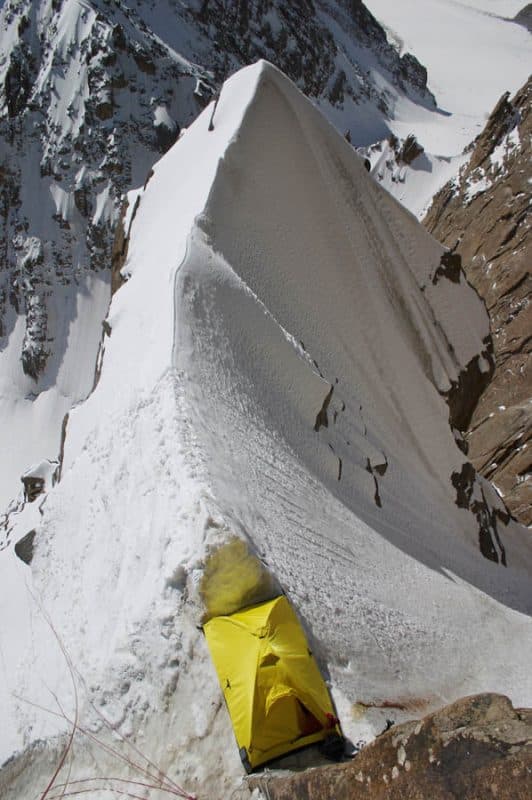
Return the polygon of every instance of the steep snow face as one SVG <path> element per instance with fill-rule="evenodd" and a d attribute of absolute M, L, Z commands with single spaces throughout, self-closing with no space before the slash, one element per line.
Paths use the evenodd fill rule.
<path fill-rule="evenodd" d="M 373 134 L 372 126 L 380 127 L 393 117 L 398 98 L 408 98 L 413 104 L 435 109 L 434 97 L 426 89 L 426 71 L 412 54 L 403 53 L 400 57 L 395 47 L 388 42 L 382 29 L 361 0 L 294 0 L 289 4 L 273 0 L 245 3 L 216 0 L 192 2 L 186 5 L 175 0 L 146 0 L 135 9 L 147 26 L 178 52 L 211 69 L 219 80 L 245 64 L 264 57 L 274 63 L 293 79 L 303 91 L 334 114 L 344 129 L 354 123 L 360 139 Z"/>
<path fill-rule="evenodd" d="M 113 239 L 124 192 L 144 182 L 154 161 L 174 143 L 180 131 L 195 118 L 227 75 L 262 56 L 277 62 L 323 109 L 341 130 L 351 129 L 353 138 L 364 144 L 386 135 L 400 96 L 408 107 L 435 107 L 433 96 L 426 89 L 426 72 L 411 54 L 399 55 L 363 4 L 339 1 L 279 3 L 275 0 L 250 4 L 168 0 L 142 3 L 68 0 L 8 0 L 0 11 L 0 182 L 0 438 L 6 458 L 0 458 L 0 514 L 19 492 L 21 475 L 35 462 L 58 457 L 63 417 L 91 389 L 101 328 L 110 297 L 108 276 L 113 258 Z M 69 366 L 75 363 L 80 380 Z"/>
<path fill-rule="evenodd" d="M 3 447 L 0 463 L 0 513 L 19 492 L 20 476 L 35 462 L 58 457 L 63 417 L 73 405 L 86 397 L 94 384 L 96 359 L 102 333 L 101 324 L 109 306 L 113 234 L 123 191 L 143 181 L 154 159 L 177 138 L 178 127 L 194 118 L 202 106 L 193 93 L 201 70 L 171 54 L 119 4 L 114 4 L 112 15 L 106 3 L 83 4 L 75 0 L 31 2 L 7 2 L 0 14 L 1 53 L 0 58 L 0 170 L 2 182 L 0 228 L 0 437 Z"/>
<path fill-rule="evenodd" d="M 223 88 L 210 132 L 211 106 L 154 168 L 133 220 L 123 286 L 112 300 L 99 381 L 92 395 L 69 414 L 60 481 L 47 494 L 38 514 L 30 502 L 19 510 L 20 526 L 36 530 L 31 571 L 7 547 L 0 555 L 0 603 L 13 603 L 16 614 L 0 617 L 2 649 L 2 752 L 5 756 L 69 728 L 53 698 L 71 721 L 77 712 L 78 727 L 134 756 L 124 737 L 188 790 L 221 795 L 234 787 L 241 772 L 229 722 L 198 624 L 211 586 L 223 585 L 227 611 L 265 590 L 265 572 L 286 591 L 305 624 L 332 688 L 345 730 L 354 739 L 367 739 L 381 727 L 381 712 L 363 709 L 386 704 L 385 716 L 407 714 L 461 694 L 492 688 L 508 694 L 519 704 L 530 703 L 530 547 L 524 530 L 507 519 L 492 488 L 470 472 L 449 428 L 444 393 L 484 348 L 488 320 L 476 295 L 459 274 L 450 280 L 441 262 L 442 250 L 409 214 L 372 181 L 349 146 L 285 77 L 265 62 L 237 73 Z M 29 769 L 19 770 L 24 756 L 3 768 L 0 784 L 9 798 L 35 795 L 45 785 L 61 752 L 61 739 L 56 750 L 33 747 Z M 138 772 L 78 733 L 69 780 L 115 775 L 138 779 Z M 101 782 L 92 786 L 98 800 L 106 798 Z"/>

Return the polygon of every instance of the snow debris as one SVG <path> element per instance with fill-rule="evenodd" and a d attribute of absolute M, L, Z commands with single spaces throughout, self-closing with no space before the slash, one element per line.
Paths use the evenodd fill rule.
<path fill-rule="evenodd" d="M 474 179 L 471 179 L 464 195 L 464 201 L 468 204 L 480 194 L 488 190 L 492 184 L 492 179 L 481 170 L 479 168 L 478 173 L 478 177 L 476 174 Z"/>

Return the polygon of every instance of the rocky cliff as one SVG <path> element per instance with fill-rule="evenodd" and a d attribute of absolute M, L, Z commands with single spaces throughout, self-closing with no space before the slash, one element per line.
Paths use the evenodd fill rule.
<path fill-rule="evenodd" d="M 532 83 L 530 79 L 512 99 L 506 93 L 500 100 L 490 117 L 483 132 L 472 145 L 470 157 L 456 180 L 450 182 L 437 194 L 424 222 L 428 230 L 460 257 L 468 279 L 485 301 L 490 317 L 496 366 L 494 374 L 469 422 L 466 438 L 469 445 L 469 456 L 478 470 L 496 484 L 513 514 L 528 525 L 532 522 L 532 496 L 530 442 L 532 423 L 530 404 L 532 377 L 530 365 L 532 320 L 530 263 L 532 254 L 529 205 L 532 120 Z"/>

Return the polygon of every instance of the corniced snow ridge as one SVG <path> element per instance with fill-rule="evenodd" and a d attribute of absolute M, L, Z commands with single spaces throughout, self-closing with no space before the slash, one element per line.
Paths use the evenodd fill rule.
<path fill-rule="evenodd" d="M 99 381 L 89 398 L 69 413 L 60 476 L 28 523 L 35 530 L 31 571 L 7 547 L 0 555 L 0 602 L 14 611 L 0 620 L 2 651 L 2 759 L 27 750 L 0 773 L 8 797 L 39 795 L 52 773 L 69 728 L 77 707 L 78 726 L 131 755 L 123 736 L 188 791 L 217 796 L 234 787 L 242 775 L 238 755 L 200 626 L 214 599 L 224 598 L 218 614 L 284 589 L 298 613 L 331 686 L 343 727 L 352 740 L 372 738 L 388 717 L 409 716 L 467 693 L 494 690 L 508 694 L 517 705 L 531 704 L 530 581 L 532 554 L 526 531 L 509 519 L 495 491 L 471 471 L 450 427 L 446 399 L 468 368 L 489 371 L 487 314 L 474 291 L 442 261 L 443 250 L 415 220 L 369 177 L 361 160 L 289 80 L 269 64 L 261 62 L 238 73 L 225 84 L 209 130 L 213 107 L 209 107 L 160 161 L 145 188 L 129 200 L 136 207 L 123 274 L 126 281 L 112 299 Z M 113 774 L 134 779 L 135 770 L 78 732 L 69 780 Z M 33 503 L 17 511 L 22 524 Z"/>

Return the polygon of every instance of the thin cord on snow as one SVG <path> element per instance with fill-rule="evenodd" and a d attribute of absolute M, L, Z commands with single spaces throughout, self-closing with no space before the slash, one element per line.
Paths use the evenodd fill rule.
<path fill-rule="evenodd" d="M 85 736 L 106 752 L 118 760 L 120 760 L 148 777 L 157 781 L 159 785 L 154 785 L 150 787 L 157 791 L 164 791 L 178 797 L 184 798 L 184 800 L 197 800 L 196 795 L 188 794 L 180 786 L 164 786 L 164 777 L 154 775 L 146 769 L 118 751 L 100 740 L 92 733 L 78 724 L 75 730 Z M 63 719 L 72 724 L 68 717 L 63 713 L 59 713 L 27 699 L 14 693 L 15 698 L 51 715 Z M 129 779 L 116 779 L 127 783 Z M 97 777 L 90 780 L 99 780 Z"/>
<path fill-rule="evenodd" d="M 165 782 L 189 800 L 195 800 L 194 795 L 188 795 L 182 787 L 176 783 L 165 773 L 139 749 L 122 734 L 105 716 L 96 706 L 93 701 L 89 698 L 88 703 L 106 727 L 109 730 L 115 734 L 119 738 L 121 742 L 129 747 L 139 756 L 145 760 L 147 764 L 158 772 L 157 776 L 152 775 L 148 770 L 145 770 L 145 774 L 153 778 L 161 783 Z M 74 668 L 79 679 L 87 692 L 85 681 L 83 677 L 76 668 Z"/>
<path fill-rule="evenodd" d="M 124 796 L 129 798 L 133 798 L 133 800 L 146 800 L 146 798 L 139 795 L 134 794 L 120 790 L 110 789 L 106 788 L 101 791 L 110 791 L 120 796 Z M 59 796 L 52 796 L 49 800 L 59 800 L 59 798 L 63 796 L 66 797 L 76 796 L 87 793 L 91 793 L 95 791 L 92 787 L 88 789 L 83 789 L 71 792 L 67 792 L 65 795 Z"/>
<path fill-rule="evenodd" d="M 174 789 L 169 787 L 159 786 L 140 781 L 117 777 L 99 776 L 101 777 L 79 779 L 71 781 L 67 784 L 56 784 L 55 787 L 57 789 L 68 786 L 73 787 L 79 784 L 91 783 L 100 781 L 105 782 L 112 782 L 129 784 L 133 786 L 138 786 L 152 790 L 157 791 L 165 792 L 174 796 L 182 797 L 183 796 Z M 51 796 L 48 800 L 58 800 L 59 796 Z M 117 789 L 106 787 L 105 790 L 112 791 L 120 791 Z"/>
<path fill-rule="evenodd" d="M 49 794 L 58 776 L 73 745 L 73 741 L 77 731 L 84 734 L 108 753 L 121 760 L 129 766 L 158 783 L 151 789 L 165 791 L 188 800 L 197 800 L 196 795 L 190 794 L 166 775 L 163 771 L 133 744 L 126 739 L 105 717 L 96 707 L 93 702 L 89 700 L 91 706 L 109 730 L 120 738 L 122 743 L 130 747 L 154 769 L 158 774 L 154 775 L 146 768 L 124 755 L 114 748 L 103 743 L 95 736 L 79 725 L 79 701 L 76 682 L 75 673 L 87 692 L 85 681 L 75 666 L 66 648 L 49 615 L 40 601 L 26 583 L 26 588 L 39 609 L 50 628 L 60 648 L 68 667 L 74 691 L 75 703 L 75 712 L 73 721 L 67 717 L 55 693 L 49 689 L 61 712 L 60 714 L 20 697 L 18 699 L 55 716 L 61 717 L 70 724 L 72 728 L 68 743 L 48 784 L 39 800 L 51 800 Z M 61 795 L 55 796 L 56 800 L 70 795 L 65 790 L 68 784 L 65 784 Z"/>
<path fill-rule="evenodd" d="M 49 782 L 39 800 L 45 800 L 52 788 L 59 774 L 72 747 L 78 723 L 79 709 L 79 701 L 72 663 L 68 654 L 52 622 L 41 605 L 39 607 L 51 629 L 64 655 L 68 668 L 74 692 L 75 702 L 75 710 L 74 719 L 69 739 L 63 753 Z M 53 695 L 62 713 L 64 714 L 63 710 L 56 696 Z"/>

